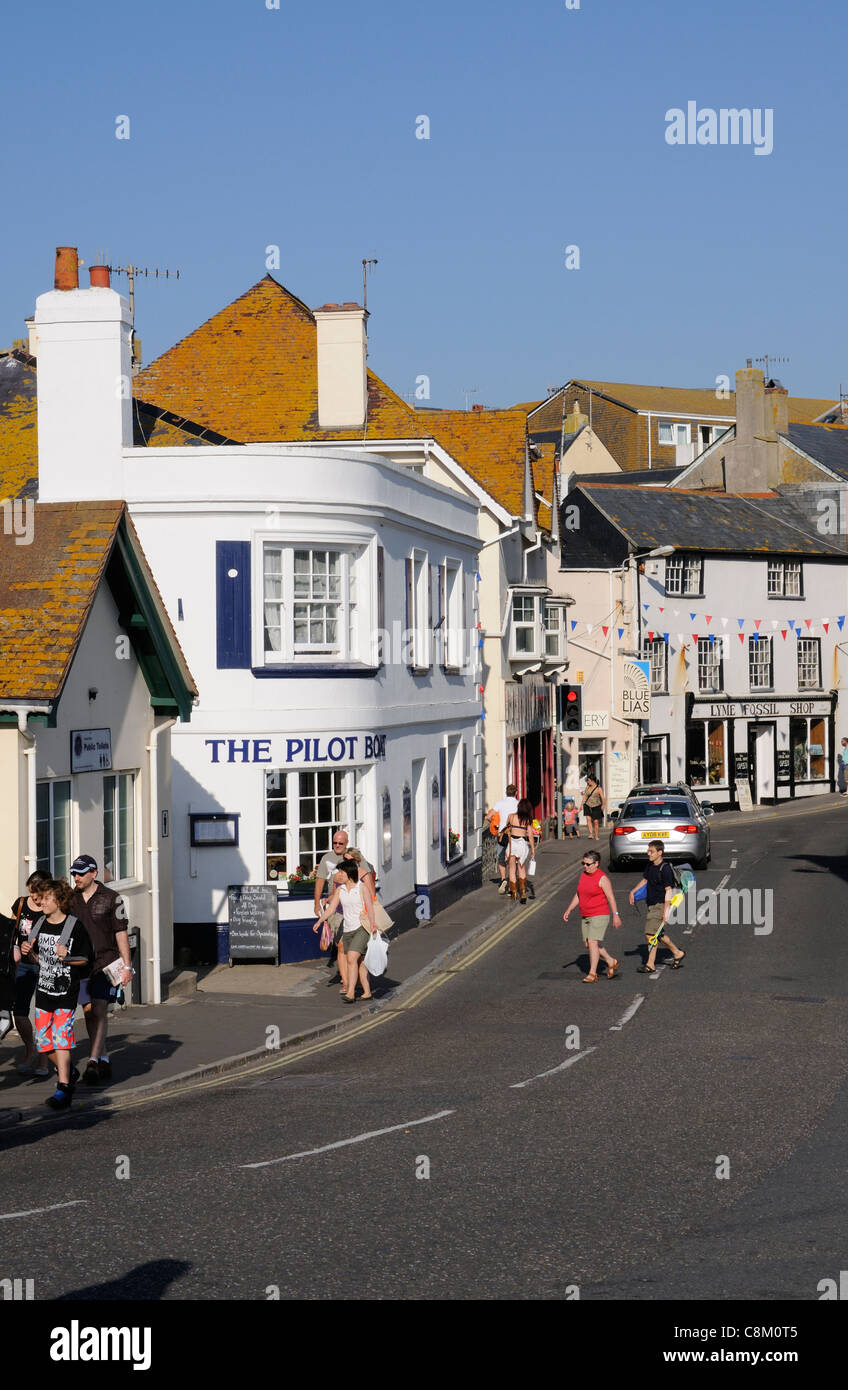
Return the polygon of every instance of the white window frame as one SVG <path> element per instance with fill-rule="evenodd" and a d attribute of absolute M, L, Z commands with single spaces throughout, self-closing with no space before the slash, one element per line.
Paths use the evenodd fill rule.
<path fill-rule="evenodd" d="M 431 670 L 433 654 L 432 632 L 429 617 L 432 600 L 431 587 L 430 558 L 426 551 L 413 549 L 408 557 L 412 568 L 412 583 L 409 598 L 409 620 L 410 632 L 409 665 L 414 672 L 423 673 Z"/>
<path fill-rule="evenodd" d="M 667 596 L 690 597 L 703 597 L 703 557 L 686 551 L 679 551 L 666 558 L 665 579 L 665 592 Z M 691 578 L 694 571 L 697 575 L 697 588 L 691 588 Z M 672 578 L 679 581 L 679 588 L 670 584 Z"/>
<path fill-rule="evenodd" d="M 821 676 L 821 639 L 813 637 L 802 637 L 797 639 L 797 675 L 799 691 L 806 690 L 818 690 L 822 689 Z M 809 655 L 814 655 L 815 669 L 811 674 L 814 678 L 809 675 L 804 680 L 804 670 L 810 668 Z M 806 656 L 806 660 L 801 659 Z"/>
<path fill-rule="evenodd" d="M 661 694 L 667 693 L 668 645 L 663 638 L 645 639 L 644 646 L 644 656 L 650 664 L 651 693 Z"/>
<path fill-rule="evenodd" d="M 714 637 L 712 643 L 708 637 L 699 637 L 697 655 L 699 693 L 720 693 L 723 689 L 724 674 L 723 667 L 723 645 L 720 637 Z M 712 682 L 709 678 L 710 671 L 714 673 Z"/>
<path fill-rule="evenodd" d="M 658 445 L 662 447 L 675 447 L 676 441 L 674 430 L 674 422 L 670 420 L 658 420 L 657 425 L 657 432 Z M 670 437 L 663 439 L 663 431 L 666 431 Z"/>
<path fill-rule="evenodd" d="M 514 661 L 539 658 L 541 654 L 540 648 L 542 639 L 539 602 L 539 593 L 516 590 L 511 590 L 509 595 L 510 609 L 510 619 L 509 630 L 510 634 L 509 653 L 510 659 Z M 522 618 L 521 622 L 516 622 L 515 613 L 516 600 L 521 600 L 523 605 L 528 599 L 532 606 L 532 620 Z M 532 633 L 532 646 L 530 650 L 519 650 L 516 643 L 517 631 L 528 631 Z"/>
<path fill-rule="evenodd" d="M 263 881 L 285 888 L 288 875 L 293 873 L 302 862 L 301 837 L 302 830 L 326 830 L 327 845 L 314 855 L 307 855 L 303 866 L 308 872 L 317 867 L 324 854 L 332 850 L 332 832 L 339 827 L 348 832 L 350 845 L 359 849 L 373 866 L 375 861 L 364 844 L 367 816 L 367 779 L 371 768 L 330 767 L 280 768 L 265 767 L 266 775 L 276 775 L 285 778 L 286 804 L 286 820 L 284 824 L 270 824 L 268 818 L 268 794 L 266 778 L 262 781 L 263 875 L 268 873 L 267 858 L 282 857 L 285 861 L 285 868 L 276 879 L 265 876 Z M 340 815 L 334 815 L 337 808 L 334 796 L 331 820 L 301 821 L 301 797 L 306 794 L 302 779 L 314 777 L 323 772 L 341 777 Z M 269 831 L 282 832 L 286 849 L 268 854 L 267 835 Z"/>
<path fill-rule="evenodd" d="M 767 598 L 772 599 L 800 599 L 804 598 L 803 565 L 801 561 L 791 561 L 769 560 L 767 567 Z M 787 593 L 787 576 L 790 571 L 797 572 L 798 582 L 798 593 Z"/>
<path fill-rule="evenodd" d="M 465 623 L 465 574 L 461 560 L 446 557 L 443 563 L 441 580 L 443 600 L 442 626 L 443 664 L 446 670 L 456 673 L 464 669 L 466 640 Z"/>
<path fill-rule="evenodd" d="M 124 885 L 139 881 L 138 860 L 139 791 L 140 781 L 137 770 L 119 770 L 103 775 L 103 816 L 104 838 L 103 868 L 106 869 L 106 783 L 111 780 L 115 785 L 115 799 L 113 809 L 113 843 L 115 859 L 115 872 L 109 886 Z M 131 779 L 128 803 L 132 815 L 130 861 L 130 873 L 121 874 L 119 829 L 120 819 L 120 786 L 119 781 L 122 777 Z"/>
<path fill-rule="evenodd" d="M 463 740 L 461 735 L 448 735 L 445 739 L 446 759 L 447 832 L 448 837 L 445 849 L 447 863 L 451 863 L 463 857 L 466 852 L 463 833 L 463 757 L 462 752 Z M 457 848 L 451 854 L 450 843 L 450 831 L 456 832 L 459 837 Z"/>
<path fill-rule="evenodd" d="M 74 781 L 72 777 L 60 777 L 51 779 L 39 779 L 36 785 L 36 816 L 38 789 L 42 787 L 48 787 L 48 813 L 47 820 L 49 845 L 47 867 L 53 876 L 66 876 L 75 857 L 74 846 Z M 63 874 L 61 866 L 56 866 L 55 853 L 55 828 L 54 791 L 57 785 L 68 785 L 68 798 L 66 810 L 67 845 L 67 865 Z M 43 867 L 44 860 L 39 856 L 33 868 Z"/>
<path fill-rule="evenodd" d="M 328 535 L 326 529 L 272 531 L 264 529 L 253 533 L 251 543 L 252 583 L 252 664 L 256 669 L 292 666 L 350 666 L 374 668 L 378 667 L 377 596 L 377 537 L 361 528 L 348 527 L 334 523 L 333 533 Z M 294 554 L 296 550 L 338 551 L 343 556 L 339 651 L 330 651 L 317 647 L 296 649 L 294 639 Z M 281 651 L 265 651 L 265 602 L 264 587 L 266 546 L 278 548 L 282 551 L 282 604 Z M 354 592 L 351 604 L 351 582 Z"/>
<path fill-rule="evenodd" d="M 770 635 L 760 635 L 756 641 L 753 635 L 749 635 L 748 642 L 748 666 L 749 688 L 751 693 L 762 691 L 771 691 L 774 687 L 773 640 Z M 767 676 L 767 684 L 755 680 L 755 673 L 759 671 L 765 671 Z M 764 652 L 768 656 L 766 661 L 761 660 Z M 755 663 L 753 659 L 755 655 L 759 658 Z"/>
<path fill-rule="evenodd" d="M 564 661 L 564 620 L 565 610 L 563 604 L 550 600 L 543 600 L 543 629 L 544 653 L 546 661 Z M 555 638 L 556 652 L 548 651 L 549 638 Z"/>

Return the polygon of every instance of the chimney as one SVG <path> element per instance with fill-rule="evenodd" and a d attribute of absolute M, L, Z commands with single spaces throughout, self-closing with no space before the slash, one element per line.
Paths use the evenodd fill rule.
<path fill-rule="evenodd" d="M 28 340 L 28 351 L 31 356 L 37 357 L 37 336 L 34 325 L 34 317 L 31 316 L 25 319 L 25 325 L 27 330 Z"/>
<path fill-rule="evenodd" d="M 54 291 L 70 291 L 79 288 L 78 270 L 79 261 L 76 247 L 57 247 L 55 257 L 54 282 Z"/>
<path fill-rule="evenodd" d="M 765 379 L 762 369 L 747 367 L 736 372 L 736 421 L 735 438 L 728 447 L 726 458 L 727 490 L 731 492 L 759 492 L 768 490 L 768 452 L 767 440 L 777 438 L 774 434 L 768 436 L 766 428 Z"/>
<path fill-rule="evenodd" d="M 367 381 L 366 370 L 367 338 L 366 325 L 369 313 L 356 303 L 348 302 L 342 305 L 331 303 L 322 306 L 314 311 L 317 328 L 318 415 L 320 429 L 361 429 L 365 424 L 367 412 Z"/>
<path fill-rule="evenodd" d="M 770 442 L 776 440 L 779 434 L 785 433 L 788 428 L 789 419 L 788 404 L 788 391 L 778 382 L 770 382 L 765 389 L 764 423 L 765 427 L 764 432 Z"/>
<path fill-rule="evenodd" d="M 81 290 L 78 285 L 76 248 L 57 248 L 55 289 L 38 297 L 32 331 L 37 339 L 38 357 L 37 387 L 39 476 L 39 500 L 48 501 L 115 499 L 124 496 L 122 450 L 132 445 L 131 351 L 132 328 L 127 301 L 106 285 Z"/>

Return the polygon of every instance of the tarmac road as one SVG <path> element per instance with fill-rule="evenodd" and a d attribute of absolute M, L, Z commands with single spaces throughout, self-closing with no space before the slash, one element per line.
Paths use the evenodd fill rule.
<path fill-rule="evenodd" d="M 626 902 L 637 872 L 612 876 L 625 924 L 615 938 L 622 974 L 587 986 L 577 917 L 560 921 L 572 886 L 535 910 L 515 908 L 511 919 L 401 1005 L 368 1017 L 359 1030 L 273 1060 L 263 1072 L 241 1073 L 110 1114 L 95 1113 L 5 1135 L 1 1211 L 10 1277 L 34 1278 L 37 1298 L 266 1299 L 348 1297 L 430 1299 L 593 1299 L 818 1299 L 817 1284 L 845 1267 L 848 1024 L 846 1017 L 848 868 L 845 808 L 807 809 L 738 828 L 714 818 L 712 869 L 698 875 L 698 888 L 773 889 L 771 932 L 767 901 L 752 899 L 756 923 L 707 922 L 671 932 L 688 954 L 682 969 L 641 976 L 642 919 Z"/>

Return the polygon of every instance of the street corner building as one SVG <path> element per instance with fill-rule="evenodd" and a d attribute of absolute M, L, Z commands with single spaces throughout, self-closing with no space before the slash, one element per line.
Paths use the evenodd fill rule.
<path fill-rule="evenodd" d="M 228 959 L 231 904 L 245 886 L 261 887 L 264 904 L 274 890 L 277 959 L 290 962 L 318 954 L 311 886 L 302 883 L 331 848 L 333 828 L 341 825 L 376 870 L 381 897 L 400 928 L 418 922 L 479 881 L 483 761 L 478 623 L 479 491 L 446 483 L 453 459 L 430 439 L 420 419 L 366 368 L 365 310 L 349 303 L 311 311 L 269 277 L 139 373 L 128 303 L 111 287 L 105 266 L 87 290 L 78 287 L 76 257 L 67 277 L 57 264 L 56 289 L 38 297 L 30 344 L 36 352 L 14 354 L 23 389 L 34 375 L 37 393 L 39 505 L 124 497 L 199 692 L 188 723 L 173 728 L 169 844 L 173 853 L 174 941 L 201 962 Z M 116 394 L 115 381 L 132 382 L 132 390 Z"/>
<path fill-rule="evenodd" d="M 134 998 L 158 1003 L 161 975 L 172 968 L 171 728 L 189 720 L 196 689 L 123 501 L 93 500 L 46 503 L 25 499 L 27 527 L 4 525 L 0 540 L 0 901 L 6 911 L 35 868 L 66 878 L 78 852 L 95 856 L 100 878 L 125 899 L 136 976 Z"/>

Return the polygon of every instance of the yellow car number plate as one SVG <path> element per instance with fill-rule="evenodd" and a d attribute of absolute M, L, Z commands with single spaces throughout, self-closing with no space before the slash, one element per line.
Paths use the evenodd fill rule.
<path fill-rule="evenodd" d="M 641 838 L 648 840 L 669 838 L 669 831 L 651 831 L 649 832 L 641 832 Z"/>

